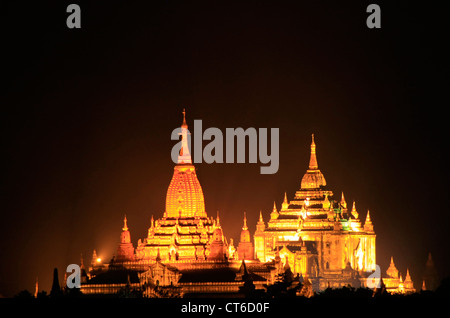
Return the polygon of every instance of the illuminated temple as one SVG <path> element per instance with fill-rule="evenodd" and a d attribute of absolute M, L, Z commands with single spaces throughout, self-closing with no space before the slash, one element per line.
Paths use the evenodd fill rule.
<path fill-rule="evenodd" d="M 155 220 L 152 215 L 147 237 L 140 239 L 134 248 L 125 216 L 117 252 L 109 264 L 105 264 L 94 255 L 90 267 L 86 270 L 82 262 L 82 279 L 81 292 L 87 294 L 115 294 L 128 290 L 137 290 L 147 297 L 220 296 L 239 297 L 250 281 L 255 290 L 263 291 L 289 273 L 295 283 L 302 284 L 303 288 L 297 290 L 297 295 L 307 295 L 329 288 L 336 288 L 350 285 L 357 288 L 368 286 L 368 277 L 376 268 L 376 236 L 369 211 L 362 222 L 354 201 L 348 206 L 343 193 L 336 200 L 332 191 L 327 188 L 325 177 L 319 169 L 313 135 L 308 169 L 301 180 L 300 187 L 289 201 L 286 193 L 280 207 L 275 203 L 271 212 L 266 215 L 260 214 L 252 240 L 244 211 L 239 243 L 235 247 L 233 239 L 227 240 L 221 227 L 219 214 L 215 217 L 207 216 L 203 192 L 187 146 L 188 128 L 183 110 L 183 122 L 181 126 L 181 148 L 167 192 L 165 208 L 161 218 Z M 391 260 L 391 265 L 383 279 L 387 290 L 394 292 L 413 292 L 414 288 L 408 270 L 404 281 Z"/>

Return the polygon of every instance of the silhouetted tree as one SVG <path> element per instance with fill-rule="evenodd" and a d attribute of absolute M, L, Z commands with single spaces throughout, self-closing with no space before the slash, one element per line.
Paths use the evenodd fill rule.
<path fill-rule="evenodd" d="M 270 298 L 278 298 L 291 297 L 295 297 L 298 290 L 300 290 L 303 285 L 299 282 L 299 277 L 294 278 L 294 276 L 291 270 L 287 269 L 284 273 L 278 274 L 276 281 L 273 285 L 264 285 L 267 290 L 267 296 Z"/>
<path fill-rule="evenodd" d="M 30 299 L 34 298 L 32 294 L 27 290 L 23 290 L 21 291 L 13 297 L 16 297 L 14 298 L 26 299 Z"/>
<path fill-rule="evenodd" d="M 439 286 L 436 290 L 436 295 L 442 297 L 450 297 L 450 277 L 447 277 L 442 280 L 440 285 Z"/>
<path fill-rule="evenodd" d="M 46 291 L 40 291 L 39 293 L 38 291 L 37 298 L 37 299 L 41 299 L 40 300 L 44 299 L 48 299 L 49 297 L 49 296 Z"/>

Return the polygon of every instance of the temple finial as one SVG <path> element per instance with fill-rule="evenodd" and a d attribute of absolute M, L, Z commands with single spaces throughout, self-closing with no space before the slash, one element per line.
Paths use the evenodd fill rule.
<path fill-rule="evenodd" d="M 359 215 L 359 214 L 356 209 L 356 205 L 355 201 L 353 201 L 353 204 L 352 208 L 351 213 L 355 219 L 358 219 Z"/>
<path fill-rule="evenodd" d="M 316 155 L 316 146 L 314 140 L 314 134 L 312 134 L 311 152 L 310 156 L 309 169 L 312 170 L 316 170 L 318 169 L 318 165 Z"/>
<path fill-rule="evenodd" d="M 341 199 L 340 203 L 343 209 L 347 209 L 347 204 L 344 196 L 344 192 L 342 190 Z"/>
<path fill-rule="evenodd" d="M 220 223 L 219 210 L 217 210 L 217 221 L 216 226 L 219 227 L 220 227 Z"/>
<path fill-rule="evenodd" d="M 183 122 L 181 127 L 183 128 L 187 128 L 187 125 L 185 116 L 186 112 L 184 107 L 182 112 L 183 116 Z"/>
<path fill-rule="evenodd" d="M 285 191 L 284 198 L 284 199 L 282 203 L 282 210 L 284 210 L 288 209 L 289 205 L 287 198 L 287 195 Z"/>
<path fill-rule="evenodd" d="M 192 162 L 190 151 L 188 143 L 188 133 L 189 135 L 188 126 L 186 120 L 185 114 L 186 112 L 184 107 L 183 110 L 183 122 L 181 126 L 181 131 L 179 134 L 182 136 L 181 141 L 181 147 L 178 158 L 178 164 L 191 164 Z"/>
<path fill-rule="evenodd" d="M 246 212 L 244 210 L 244 224 L 242 230 L 247 230 L 248 229 L 247 224 Z"/>
<path fill-rule="evenodd" d="M 124 220 L 124 227 L 122 229 L 123 231 L 127 231 L 128 229 L 127 224 L 127 220 L 126 215 L 125 213 Z"/>

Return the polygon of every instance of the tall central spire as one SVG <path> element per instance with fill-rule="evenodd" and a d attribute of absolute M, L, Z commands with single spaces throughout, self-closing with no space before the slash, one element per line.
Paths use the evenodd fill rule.
<path fill-rule="evenodd" d="M 189 131 L 188 130 L 188 126 L 186 122 L 185 113 L 186 113 L 184 107 L 183 110 L 183 122 L 181 126 L 181 131 L 180 135 L 182 136 L 180 154 L 179 152 L 178 160 L 177 164 L 192 164 L 192 161 L 189 149 L 188 140 Z"/>
<path fill-rule="evenodd" d="M 316 146 L 314 140 L 314 134 L 312 134 L 311 152 L 310 157 L 309 168 L 310 170 L 314 170 L 318 169 L 318 165 L 316 155 Z"/>
<path fill-rule="evenodd" d="M 326 186 L 326 182 L 324 177 L 320 170 L 318 169 L 318 165 L 316 155 L 316 145 L 314 141 L 314 134 L 312 134 L 311 151 L 310 157 L 309 168 L 303 177 L 301 183 L 301 189 L 317 189 L 323 186 Z"/>
<path fill-rule="evenodd" d="M 194 166 L 192 163 L 188 145 L 188 137 L 189 133 L 185 115 L 185 111 L 183 108 L 183 122 L 181 126 L 181 147 L 177 163 L 174 168 L 174 173 L 167 192 L 166 199 L 166 210 L 164 216 L 177 218 L 182 217 L 207 217 L 205 210 L 204 198 L 202 189 L 197 177 Z"/>

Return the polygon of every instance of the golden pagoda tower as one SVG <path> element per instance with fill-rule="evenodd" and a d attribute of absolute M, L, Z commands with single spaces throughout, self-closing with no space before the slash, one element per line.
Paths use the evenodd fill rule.
<path fill-rule="evenodd" d="M 315 189 L 326 186 L 326 181 L 323 175 L 319 169 L 318 170 L 318 165 L 316 155 L 316 146 L 314 140 L 314 134 L 312 134 L 311 152 L 310 155 L 309 168 L 303 177 L 301 183 L 301 189 Z"/>
<path fill-rule="evenodd" d="M 391 257 L 390 265 L 386 272 L 389 277 L 394 278 L 399 278 L 399 272 L 396 267 L 393 260 L 393 257 Z"/>
<path fill-rule="evenodd" d="M 216 227 L 216 228 L 213 233 L 213 237 L 212 238 L 209 246 L 208 249 L 209 252 L 208 257 L 209 260 L 225 260 L 227 253 L 227 247 L 223 233 L 223 231 L 220 224 L 219 212 L 217 212 Z"/>
<path fill-rule="evenodd" d="M 187 261 L 204 260 L 208 257 L 210 244 L 213 239 L 213 235 L 216 228 L 214 219 L 208 217 L 205 210 L 204 195 L 191 158 L 188 145 L 188 128 L 185 111 L 183 108 L 183 121 L 181 127 L 181 146 L 177 163 L 174 168 L 174 172 L 167 191 L 166 197 L 165 210 L 162 218 L 155 221 L 152 219 L 147 238 L 139 241 L 136 250 L 136 260 L 156 260 L 158 253 L 162 262 L 175 262 L 179 260 Z M 217 232 L 214 240 L 220 235 Z"/>
<path fill-rule="evenodd" d="M 354 277 L 361 276 L 367 271 L 375 270 L 376 259 L 375 240 L 376 236 L 369 215 L 363 227 L 354 202 L 352 211 L 347 211 L 347 204 L 343 192 L 339 200 L 333 199 L 333 192 L 327 188 L 326 180 L 318 165 L 317 150 L 314 135 L 311 136 L 310 155 L 308 168 L 302 177 L 300 189 L 296 191 L 293 200 L 289 201 L 285 195 L 281 210 L 277 211 L 276 206 L 273 207 L 267 226 L 258 228 L 254 235 L 255 253 L 260 261 L 265 262 L 273 261 L 276 256 L 276 250 L 279 248 L 288 260 L 294 274 L 307 275 L 316 289 L 326 289 L 329 283 L 331 287 L 339 287 L 359 280 Z"/>
<path fill-rule="evenodd" d="M 238 257 L 239 260 L 253 260 L 254 258 L 254 252 L 253 245 L 251 242 L 250 235 L 250 231 L 248 230 L 247 223 L 246 214 L 244 211 L 244 218 L 243 222 L 244 222 L 241 233 L 240 237 L 240 241 L 237 249 Z"/>
<path fill-rule="evenodd" d="M 120 238 L 120 242 L 115 260 L 115 261 L 119 262 L 130 261 L 134 260 L 135 256 L 134 255 L 134 248 L 132 243 L 131 242 L 131 237 L 130 232 L 127 225 L 127 219 L 125 214 L 124 219 L 124 224 Z"/>
<path fill-rule="evenodd" d="M 410 275 L 409 270 L 408 268 L 407 271 L 405 279 L 403 283 L 405 293 L 414 293 L 415 291 L 413 284 L 413 282 Z"/>
<path fill-rule="evenodd" d="M 185 117 L 185 112 L 183 109 L 183 122 L 181 126 L 182 146 L 178 158 L 178 163 L 174 168 L 174 173 L 167 192 L 166 199 L 166 211 L 164 212 L 164 216 L 170 218 L 176 218 L 180 217 L 184 218 L 189 217 L 206 217 L 205 206 L 203 192 L 196 174 L 195 168 L 192 164 L 191 156 L 189 150 L 188 143 L 188 128 Z"/>

